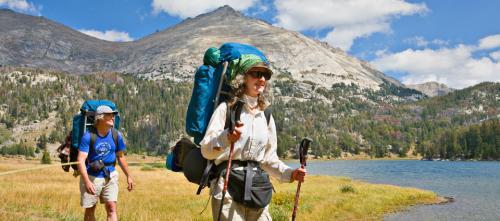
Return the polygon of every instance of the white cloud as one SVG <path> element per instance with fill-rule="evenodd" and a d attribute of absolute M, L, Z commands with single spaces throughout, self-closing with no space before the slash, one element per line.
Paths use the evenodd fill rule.
<path fill-rule="evenodd" d="M 415 45 L 419 47 L 425 47 L 429 45 L 429 42 L 426 40 L 421 36 L 415 36 L 417 37 L 409 38 L 402 41 L 405 42 L 405 43 Z"/>
<path fill-rule="evenodd" d="M 500 62 L 500 51 L 498 51 L 490 53 L 490 57 L 495 60 L 495 61 Z"/>
<path fill-rule="evenodd" d="M 495 48 L 500 47 L 500 34 L 496 34 L 498 35 L 494 35 L 488 36 L 484 38 L 480 39 L 479 48 L 482 49 L 491 49 Z"/>
<path fill-rule="evenodd" d="M 403 42 L 408 44 L 413 45 L 420 47 L 425 47 L 433 45 L 438 46 L 445 46 L 449 44 L 449 43 L 450 42 L 439 39 L 435 39 L 431 41 L 426 40 L 424 37 L 420 36 L 415 36 L 415 37 L 404 39 Z"/>
<path fill-rule="evenodd" d="M 439 46 L 445 46 L 449 45 L 449 41 L 447 41 L 439 39 L 434 39 L 432 42 L 432 44 Z"/>
<path fill-rule="evenodd" d="M 258 4 L 258 9 L 252 12 L 251 15 L 251 16 L 256 17 L 267 12 L 268 12 L 269 8 L 268 6 L 264 4 L 260 4 L 259 6 Z"/>
<path fill-rule="evenodd" d="M 10 9 L 17 11 L 26 12 L 36 14 L 40 14 L 39 11 L 39 9 L 32 3 L 25 0 L 0 0 L 0 6 L 5 6 Z"/>
<path fill-rule="evenodd" d="M 349 50 L 355 38 L 366 37 L 376 32 L 387 33 L 391 33 L 390 22 L 398 17 L 420 13 L 426 13 L 428 9 L 425 4 L 416 4 L 408 3 L 403 0 L 380 0 L 376 1 L 370 0 L 352 0 L 348 1 L 340 0 L 332 0 L 328 1 L 320 0 L 311 0 L 307 1 L 297 0 L 275 0 L 275 6 L 277 10 L 276 21 L 276 25 L 289 29 L 298 31 L 309 30 L 319 30 L 333 28 L 333 31 L 329 32 L 323 40 L 334 46 L 339 47 L 345 50 Z"/>
<path fill-rule="evenodd" d="M 377 32 L 389 33 L 391 31 L 390 27 L 388 23 L 365 23 L 361 24 L 344 26 L 338 26 L 332 31 L 327 34 L 322 40 L 325 41 L 334 46 L 339 47 L 345 50 L 349 50 L 353 43 L 354 39 L 361 37 L 367 37 L 371 34 Z"/>
<path fill-rule="evenodd" d="M 184 18 L 197 16 L 197 15 L 211 11 L 221 6 L 228 5 L 235 9 L 235 10 L 242 11 L 252 7 L 260 0 L 153 0 L 152 5 L 153 9 L 153 13 L 158 14 L 156 13 L 164 12 L 170 14 L 168 15 L 177 16 L 184 19 Z"/>
<path fill-rule="evenodd" d="M 85 34 L 104 40 L 116 42 L 120 42 L 133 41 L 134 39 L 130 37 L 128 33 L 114 30 L 107 30 L 103 32 L 97 30 L 93 30 L 81 29 L 79 31 Z"/>
<path fill-rule="evenodd" d="M 402 79 L 404 84 L 415 84 L 424 83 L 430 81 L 436 81 L 447 85 L 454 88 L 462 88 L 476 84 L 485 81 L 491 81 L 500 82 L 500 65 L 499 60 L 500 56 L 500 52 L 490 54 L 493 60 L 486 56 L 482 57 L 475 57 L 473 53 L 481 52 L 480 47 L 475 45 L 463 45 L 461 44 L 455 47 L 434 49 L 420 49 L 422 50 L 407 49 L 403 51 L 394 53 L 379 53 L 377 58 L 371 62 L 376 68 L 384 72 L 391 71 L 407 73 Z"/>

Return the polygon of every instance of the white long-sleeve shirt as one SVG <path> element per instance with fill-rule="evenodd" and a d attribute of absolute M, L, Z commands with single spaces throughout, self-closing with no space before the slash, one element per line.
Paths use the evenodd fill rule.
<path fill-rule="evenodd" d="M 234 144 L 233 160 L 248 161 L 246 160 L 256 161 L 260 163 L 262 169 L 282 182 L 291 182 L 291 176 L 294 169 L 290 168 L 280 160 L 277 155 L 277 139 L 275 123 L 272 115 L 268 124 L 263 110 L 258 109 L 251 111 L 250 107 L 255 107 L 257 104 L 257 98 L 244 95 L 245 104 L 239 119 L 243 124 L 241 136 Z M 228 139 L 228 129 L 224 129 L 226 119 L 227 103 L 222 103 L 217 107 L 212 116 L 204 138 L 200 143 L 202 155 L 207 159 L 214 160 L 217 165 L 228 160 L 230 143 Z M 220 151 L 214 148 L 214 147 L 221 147 Z"/>

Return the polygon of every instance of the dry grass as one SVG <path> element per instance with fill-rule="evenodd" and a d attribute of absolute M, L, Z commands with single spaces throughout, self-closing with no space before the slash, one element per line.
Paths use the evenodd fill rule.
<path fill-rule="evenodd" d="M 394 186 L 369 184 L 340 177 L 310 176 L 302 186 L 300 206 L 297 217 L 298 220 L 381 220 L 384 214 L 403 209 L 411 205 L 426 203 L 435 203 L 439 200 L 434 193 L 411 188 L 402 188 Z M 83 210 L 79 205 L 79 178 L 75 178 L 69 173 L 64 173 L 59 166 L 47 169 L 0 176 L 0 220 L 81 220 L 83 216 Z M 137 187 L 133 192 L 126 192 L 125 178 L 121 175 L 120 182 L 120 195 L 118 205 L 118 214 L 121 220 L 211 220 L 211 210 L 207 209 L 203 214 L 199 214 L 208 199 L 208 193 L 206 189 L 200 197 L 195 194 L 197 186 L 187 182 L 181 173 L 175 173 L 153 166 L 136 165 L 131 167 Z M 270 210 L 275 220 L 290 220 L 296 183 L 291 184 L 275 184 L 276 193 L 273 198 L 273 203 Z M 0 172 L 41 165 L 36 161 L 7 160 L 0 160 Z M 104 206 L 99 206 L 97 210 L 98 220 L 104 220 L 105 216 Z M 350 191 L 341 191 L 344 187 Z"/>

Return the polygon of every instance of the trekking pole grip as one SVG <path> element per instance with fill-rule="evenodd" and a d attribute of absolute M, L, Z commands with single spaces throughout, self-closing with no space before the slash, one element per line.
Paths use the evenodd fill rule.
<path fill-rule="evenodd" d="M 307 154 L 310 144 L 312 141 L 313 140 L 307 137 L 306 137 L 301 141 L 299 149 L 299 157 L 302 169 L 305 169 L 306 164 Z M 301 186 L 302 182 L 300 181 L 299 180 L 297 187 L 294 203 L 293 213 L 292 214 L 292 221 L 294 221 L 296 216 L 296 211 L 297 213 L 299 199 Z"/>

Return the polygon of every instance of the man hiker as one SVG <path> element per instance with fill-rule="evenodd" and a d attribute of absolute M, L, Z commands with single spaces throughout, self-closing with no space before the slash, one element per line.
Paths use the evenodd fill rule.
<path fill-rule="evenodd" d="M 125 146 L 122 134 L 114 129 L 114 118 L 118 111 L 113 111 L 110 107 L 103 105 L 97 108 L 95 113 L 94 130 L 90 130 L 84 133 L 79 147 L 78 156 L 78 169 L 81 175 L 80 183 L 81 201 L 81 205 L 85 210 L 84 221 L 94 221 L 96 205 L 98 200 L 105 205 L 108 221 L 117 221 L 117 202 L 119 189 L 118 188 L 118 172 L 114 169 L 117 161 L 122 170 L 127 177 L 128 191 L 130 191 L 135 187 L 129 171 L 127 163 L 124 156 Z"/>

